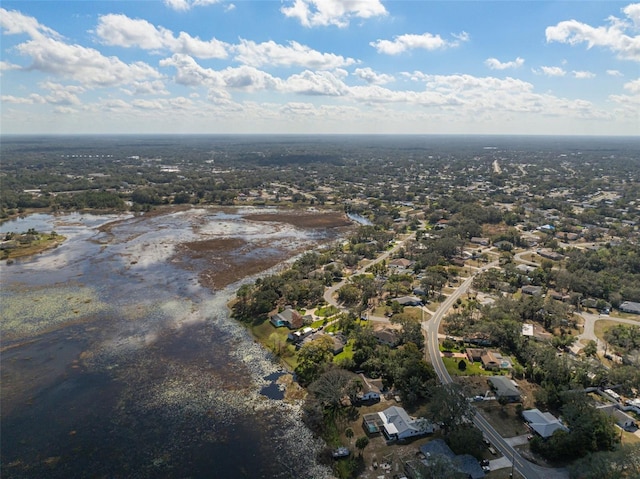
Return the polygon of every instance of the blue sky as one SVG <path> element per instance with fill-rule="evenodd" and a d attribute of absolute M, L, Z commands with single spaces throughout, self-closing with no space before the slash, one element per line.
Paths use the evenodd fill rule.
<path fill-rule="evenodd" d="M 3 1 L 0 8 L 1 48 L 0 46 L 1 133 L 330 133 L 639 135 L 640 131 L 640 3 L 608 1 L 509 1 L 295 0 L 225 1 L 217 0 L 77 1 Z"/>

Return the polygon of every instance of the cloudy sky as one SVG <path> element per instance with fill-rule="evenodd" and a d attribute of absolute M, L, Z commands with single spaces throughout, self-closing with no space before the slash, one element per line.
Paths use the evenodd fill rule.
<path fill-rule="evenodd" d="M 0 12 L 1 42 L 0 53 L 1 133 L 402 133 L 634 135 L 640 134 L 640 3 L 610 1 L 557 1 L 290 0 L 2 1 Z"/>

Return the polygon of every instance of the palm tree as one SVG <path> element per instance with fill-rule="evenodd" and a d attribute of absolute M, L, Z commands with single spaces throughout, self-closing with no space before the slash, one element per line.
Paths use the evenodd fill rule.
<path fill-rule="evenodd" d="M 369 443 L 369 438 L 366 436 L 360 436 L 356 441 L 355 447 L 359 450 L 359 455 L 362 456 L 363 451 Z"/>

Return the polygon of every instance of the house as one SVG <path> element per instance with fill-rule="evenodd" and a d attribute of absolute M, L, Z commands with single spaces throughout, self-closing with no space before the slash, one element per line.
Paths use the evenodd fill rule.
<path fill-rule="evenodd" d="M 470 240 L 471 243 L 480 245 L 485 246 L 489 245 L 489 238 L 477 237 L 472 237 Z"/>
<path fill-rule="evenodd" d="M 377 330 L 373 331 L 373 335 L 377 340 L 379 344 L 385 345 L 393 348 L 398 345 L 399 339 L 397 331 L 389 328 L 383 328 L 385 329 Z"/>
<path fill-rule="evenodd" d="M 399 269 L 405 269 L 410 267 L 413 265 L 413 261 L 409 260 L 405 258 L 399 258 L 392 260 L 388 263 L 390 268 Z"/>
<path fill-rule="evenodd" d="M 392 406 L 377 414 L 382 422 L 382 431 L 387 440 L 399 440 L 435 433 L 436 426 L 424 418 L 411 418 L 404 409 L 398 406 Z"/>
<path fill-rule="evenodd" d="M 487 381 L 498 399 L 505 398 L 509 402 L 518 402 L 521 400 L 519 391 L 516 382 L 504 376 L 491 376 Z"/>
<path fill-rule="evenodd" d="M 499 353 L 495 351 L 488 350 L 484 350 L 481 356 L 481 360 L 483 364 L 483 368 L 487 370 L 510 369 L 512 366 L 510 360 L 504 357 Z"/>
<path fill-rule="evenodd" d="M 333 356 L 340 354 L 344 349 L 345 343 L 343 340 L 341 335 L 329 335 L 323 332 L 317 332 L 313 329 L 313 333 L 305 337 L 300 341 L 296 343 L 296 349 L 299 349 L 306 344 L 314 340 L 324 336 L 330 337 L 333 343 L 332 352 Z M 309 327 L 304 329 L 310 329 Z"/>
<path fill-rule="evenodd" d="M 481 360 L 482 354 L 485 350 L 481 348 L 467 348 L 466 351 L 467 358 L 468 358 L 470 362 L 480 362 Z"/>
<path fill-rule="evenodd" d="M 527 285 L 521 288 L 522 293 L 534 296 L 540 296 L 542 293 L 542 287 L 539 286 Z"/>
<path fill-rule="evenodd" d="M 472 362 L 482 362 L 484 370 L 489 370 L 510 369 L 512 366 L 511 361 L 507 358 L 505 358 L 498 352 L 485 349 L 472 348 L 468 348 L 466 352 L 468 359 Z"/>
<path fill-rule="evenodd" d="M 552 299 L 564 302 L 569 302 L 571 298 L 570 295 L 566 294 L 562 294 L 561 292 L 555 291 L 551 290 L 553 291 L 548 291 L 548 294 Z"/>
<path fill-rule="evenodd" d="M 562 424 L 560 420 L 548 412 L 542 412 L 536 408 L 521 412 L 523 417 L 531 429 L 540 436 L 545 439 L 552 436 L 555 431 L 559 429 L 561 430 L 568 431 L 568 428 Z"/>
<path fill-rule="evenodd" d="M 460 473 L 462 477 L 466 477 L 472 479 L 481 479 L 485 477 L 485 474 L 477 459 L 468 454 L 456 455 L 449 447 L 443 439 L 433 439 L 421 446 L 419 451 L 426 457 L 422 461 L 425 466 L 429 467 L 431 461 L 437 460 L 440 461 L 445 461 L 453 465 Z"/>
<path fill-rule="evenodd" d="M 564 258 L 564 255 L 561 254 L 553 251 L 543 250 L 541 250 L 537 252 L 541 257 L 555 261 L 558 261 Z"/>
<path fill-rule="evenodd" d="M 635 419 L 631 416 L 625 412 L 619 409 L 619 405 L 615 404 L 610 404 L 598 408 L 613 418 L 615 422 L 618 426 L 626 431 L 634 431 L 638 429 L 638 425 Z"/>
<path fill-rule="evenodd" d="M 310 335 L 316 331 L 310 327 L 306 327 L 296 331 L 291 332 L 287 335 L 287 339 L 295 343 L 303 340 Z"/>
<path fill-rule="evenodd" d="M 379 401 L 381 398 L 382 382 L 380 379 L 376 380 L 370 379 L 372 378 L 367 378 L 364 374 L 360 374 L 359 377 L 362 385 L 362 389 L 357 393 L 357 399 L 362 402 L 373 401 Z"/>
<path fill-rule="evenodd" d="M 640 303 L 637 302 L 625 301 L 619 306 L 620 311 L 635 314 L 640 314 Z"/>
<path fill-rule="evenodd" d="M 422 300 L 418 297 L 414 296 L 403 296 L 392 300 L 397 302 L 402 306 L 422 306 L 423 304 Z"/>
<path fill-rule="evenodd" d="M 286 307 L 284 311 L 278 313 L 270 317 L 270 322 L 276 327 L 280 327 L 285 326 L 291 329 L 298 329 L 303 326 L 303 316 L 298 312 L 290 307 Z"/>

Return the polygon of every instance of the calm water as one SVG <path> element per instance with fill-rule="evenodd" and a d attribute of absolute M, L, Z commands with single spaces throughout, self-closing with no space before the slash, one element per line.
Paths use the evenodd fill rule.
<path fill-rule="evenodd" d="M 249 222 L 241 216 L 201 209 L 144 219 L 123 216 L 108 232 L 98 232 L 98 225 L 118 218 L 86 215 L 35 215 L 13 224 L 5 223 L 0 231 L 34 229 L 61 233 L 69 239 L 56 250 L 0 267 L 2 355 L 0 365 L 2 383 L 1 426 L 2 477 L 84 477 L 137 478 L 174 477 L 232 478 L 329 477 L 328 471 L 314 462 L 314 456 L 321 446 L 299 420 L 299 406 L 285 403 L 273 382 L 283 372 L 227 314 L 226 305 L 237 285 L 214 293 L 199 286 L 197 274 L 175 262 L 175 247 L 180 242 L 217 237 L 240 237 L 249 243 L 269 241 L 281 248 L 315 244 L 318 233 L 298 230 L 290 226 Z"/>

